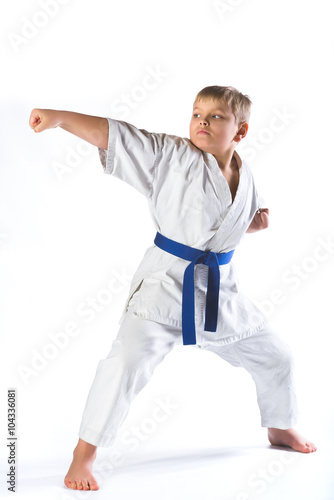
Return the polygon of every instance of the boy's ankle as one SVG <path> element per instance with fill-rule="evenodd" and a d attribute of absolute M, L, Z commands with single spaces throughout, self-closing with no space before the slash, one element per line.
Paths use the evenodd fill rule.
<path fill-rule="evenodd" d="M 79 441 L 73 452 L 73 454 L 78 455 L 86 455 L 91 456 L 96 455 L 97 450 L 96 446 L 86 442 L 81 439 L 79 439 Z"/>

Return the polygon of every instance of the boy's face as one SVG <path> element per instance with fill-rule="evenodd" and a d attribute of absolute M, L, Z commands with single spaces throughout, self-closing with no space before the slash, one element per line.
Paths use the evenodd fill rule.
<path fill-rule="evenodd" d="M 194 103 L 193 113 L 190 124 L 190 140 L 196 147 L 204 151 L 219 157 L 234 149 L 237 143 L 247 134 L 248 124 L 244 123 L 238 126 L 236 119 L 229 106 L 217 100 L 210 99 L 206 100 L 201 100 Z"/>

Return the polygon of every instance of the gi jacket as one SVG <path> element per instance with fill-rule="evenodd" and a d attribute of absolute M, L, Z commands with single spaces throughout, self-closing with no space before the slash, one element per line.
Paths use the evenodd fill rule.
<path fill-rule="evenodd" d="M 108 118 L 109 126 L 108 150 L 99 148 L 100 159 L 106 173 L 111 174 L 131 185 L 147 198 L 151 215 L 157 231 L 170 239 L 204 251 L 227 252 L 237 247 L 248 228 L 260 203 L 249 166 L 234 152 L 239 168 L 239 184 L 233 204 L 229 186 L 213 155 L 199 150 L 188 139 L 161 133 L 150 133 L 145 130 L 140 130 L 128 123 Z M 129 296 L 126 302 L 120 322 L 126 313 L 131 302 L 135 314 L 143 318 L 178 327 L 182 327 L 182 288 L 184 271 L 190 262 L 167 253 L 153 244 L 147 249 L 131 282 Z M 220 267 L 220 284 L 217 332 L 204 332 L 204 324 L 208 269 L 203 263 L 195 266 L 195 317 L 197 344 L 208 344 L 224 345 L 251 335 L 260 329 L 266 322 L 262 313 L 238 288 L 237 278 L 232 258 L 231 263 Z"/>

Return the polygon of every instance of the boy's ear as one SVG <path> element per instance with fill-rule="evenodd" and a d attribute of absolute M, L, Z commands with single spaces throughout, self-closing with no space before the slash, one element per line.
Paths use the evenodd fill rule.
<path fill-rule="evenodd" d="M 247 134 L 249 126 L 247 122 L 243 122 L 239 127 L 238 131 L 234 138 L 235 143 L 236 142 L 240 142 Z"/>

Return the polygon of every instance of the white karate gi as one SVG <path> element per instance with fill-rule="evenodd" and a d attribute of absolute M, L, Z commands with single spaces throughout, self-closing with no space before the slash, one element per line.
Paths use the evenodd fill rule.
<path fill-rule="evenodd" d="M 199 150 L 187 139 L 165 134 L 148 133 L 129 124 L 108 118 L 109 124 L 108 151 L 98 149 L 105 172 L 125 181 L 146 196 L 156 229 L 168 238 L 204 251 L 227 252 L 236 248 L 246 232 L 260 204 L 251 172 L 247 164 L 234 152 L 240 172 L 238 189 L 233 204 L 229 186 L 213 155 Z M 176 343 L 182 343 L 182 292 L 183 274 L 189 262 L 168 253 L 153 244 L 147 250 L 131 282 L 129 295 L 120 321 L 121 328 L 108 357 L 100 362 L 86 405 L 79 433 L 82 439 L 98 446 L 110 446 L 129 409 L 130 402 L 148 381 L 155 367 Z M 212 350 L 235 366 L 244 366 L 251 374 L 256 384 L 263 427 L 289 428 L 295 424 L 297 411 L 291 368 L 292 362 L 288 347 L 271 330 L 261 312 L 239 289 L 232 258 L 232 263 L 220 266 L 220 287 L 217 332 L 205 332 L 204 328 L 208 267 L 202 263 L 195 266 L 195 316 L 197 347 Z M 242 354 L 244 345 L 246 354 Z"/>

